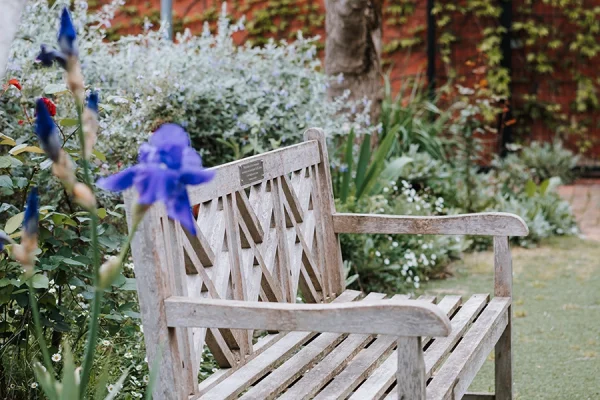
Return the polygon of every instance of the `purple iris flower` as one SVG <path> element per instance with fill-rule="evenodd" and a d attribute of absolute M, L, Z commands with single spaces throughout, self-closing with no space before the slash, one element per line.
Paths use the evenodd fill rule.
<path fill-rule="evenodd" d="M 190 147 L 191 143 L 188 135 L 181 126 L 174 124 L 164 124 L 152 135 L 149 142 L 140 146 L 138 164 L 109 177 L 98 180 L 97 185 L 102 188 L 113 191 L 122 191 L 134 185 L 139 195 L 138 203 L 144 205 L 150 205 L 160 200 L 166 205 L 168 216 L 177 221 L 192 234 L 196 235 L 196 224 L 193 217 L 186 188 L 187 185 L 196 185 L 208 182 L 214 178 L 214 171 L 203 169 L 201 158 L 195 150 Z"/>
<path fill-rule="evenodd" d="M 58 161 L 61 148 L 61 143 L 56 126 L 44 101 L 41 98 L 36 101 L 36 111 L 37 115 L 36 119 L 35 132 L 41 144 L 42 149 L 43 149 L 48 157 L 54 162 Z"/>
<path fill-rule="evenodd" d="M 87 102 L 87 108 L 96 113 L 97 115 L 98 111 L 99 97 L 98 92 L 94 91 L 92 91 L 88 97 Z"/>
<path fill-rule="evenodd" d="M 23 222 L 23 229 L 26 234 L 31 237 L 37 234 L 38 232 L 39 206 L 39 201 L 37 187 L 33 187 L 29 193 L 26 206 Z"/>
<path fill-rule="evenodd" d="M 56 61 L 62 68 L 67 69 L 67 56 L 76 56 L 78 52 L 76 44 L 76 32 L 68 10 L 66 7 L 62 9 L 61 20 L 58 36 L 58 43 L 60 51 L 49 48 L 47 45 L 41 44 L 40 52 L 36 58 L 43 66 L 50 67 Z"/>
<path fill-rule="evenodd" d="M 50 67 L 56 61 L 62 68 L 66 69 L 66 57 L 64 54 L 53 49 L 49 49 L 46 45 L 42 44 L 40 47 L 40 52 L 36 58 L 42 65 L 46 67 Z"/>
<path fill-rule="evenodd" d="M 76 32 L 68 9 L 65 6 L 62 11 L 61 18 L 60 26 L 58 36 L 58 41 L 59 47 L 63 54 L 68 56 L 77 54 L 76 41 Z"/>

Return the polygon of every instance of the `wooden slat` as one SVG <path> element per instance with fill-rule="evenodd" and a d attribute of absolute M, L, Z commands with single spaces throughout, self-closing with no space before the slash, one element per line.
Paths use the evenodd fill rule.
<path fill-rule="evenodd" d="M 432 400 L 442 400 L 451 395 L 455 398 L 461 398 L 468 388 L 476 374 L 484 363 L 487 356 L 492 350 L 508 323 L 508 315 L 507 310 L 512 299 L 496 297 L 490 301 L 485 309 L 471 327 L 457 347 L 450 355 L 447 360 L 434 377 L 428 387 L 428 398 Z"/>
<path fill-rule="evenodd" d="M 348 362 L 348 365 L 315 397 L 315 400 L 320 399 L 342 399 L 349 395 L 384 359 L 392 352 L 397 340 L 397 336 L 409 336 L 407 335 L 397 334 L 393 336 L 380 336 L 367 348 L 362 350 L 358 355 Z M 435 302 L 435 296 L 422 296 L 417 300 L 426 304 Z M 400 321 L 406 322 L 405 319 Z"/>
<path fill-rule="evenodd" d="M 270 399 L 279 393 L 322 358 L 326 354 L 330 352 L 339 343 L 345 338 L 345 334 L 333 333 L 324 333 L 315 339 L 310 343 L 289 359 L 263 380 L 246 392 L 241 399 Z M 383 299 L 386 294 L 375 293 L 371 293 L 361 302 Z M 360 335 L 364 343 L 371 335 Z M 348 339 L 344 340 L 345 345 Z"/>
<path fill-rule="evenodd" d="M 326 281 L 330 286 L 328 291 L 330 296 L 334 296 L 344 290 L 345 286 L 345 280 L 340 246 L 338 237 L 334 231 L 332 216 L 335 212 L 335 203 L 334 203 L 329 161 L 327 150 L 327 145 L 324 132 L 320 129 L 312 128 L 305 132 L 305 140 L 314 140 L 318 142 L 318 151 L 320 155 L 321 161 L 317 166 L 313 184 L 313 194 L 317 194 L 316 199 L 318 203 L 319 217 L 318 216 L 319 228 L 323 244 L 324 268 L 328 269 L 326 277 Z"/>
<path fill-rule="evenodd" d="M 512 352 L 512 306 L 508 311 L 508 323 L 506 328 L 495 347 L 495 395 L 498 400 L 512 400 L 512 375 L 513 365 L 511 350 Z M 512 263 L 509 241 L 509 237 L 494 237 L 494 248 L 495 286 L 494 295 L 500 297 L 512 297 L 513 276 Z"/>
<path fill-rule="evenodd" d="M 354 400 L 377 399 L 393 384 L 396 378 L 397 365 L 398 357 L 396 352 L 389 357 L 378 367 L 374 371 L 367 379 L 352 395 L 350 399 Z M 460 306 L 461 300 L 461 296 L 445 296 L 437 306 L 449 316 Z M 430 296 L 421 296 L 418 300 L 434 302 L 436 297 Z M 423 344 L 427 344 L 427 338 L 424 339 Z"/>
<path fill-rule="evenodd" d="M 452 331 L 449 336 L 442 338 L 437 338 L 427 350 L 425 353 L 426 372 L 427 378 L 431 377 L 432 373 L 438 367 L 445 357 L 452 349 L 464 334 L 472 321 L 476 318 L 487 303 L 489 296 L 485 294 L 478 294 L 471 297 L 461 308 L 451 321 L 452 327 Z"/>
<path fill-rule="evenodd" d="M 528 228 L 524 221 L 516 214 L 490 212 L 485 213 L 444 216 L 405 216 L 339 213 L 333 215 L 335 233 L 411 234 L 458 235 L 483 235 L 496 236 L 500 235 L 511 236 L 528 236 Z"/>
<path fill-rule="evenodd" d="M 368 334 L 351 334 L 336 348 L 321 361 L 303 376 L 278 399 L 283 400 L 292 400 L 307 399 L 311 398 L 324 386 L 341 371 L 352 358 L 368 343 L 372 336 Z M 392 300 L 406 300 L 410 297 L 406 295 L 395 295 Z"/>
<path fill-rule="evenodd" d="M 240 174 L 239 170 L 240 166 L 260 160 L 263 162 L 264 177 L 264 181 L 319 163 L 320 159 L 320 155 L 316 141 L 311 140 L 295 145 L 261 154 L 241 160 L 222 165 L 213 169 L 216 173 L 215 177 L 211 182 L 196 186 L 188 187 L 188 193 L 191 204 L 203 203 L 210 200 L 241 190 L 258 182 L 242 185 L 240 181 Z"/>
<path fill-rule="evenodd" d="M 447 336 L 450 332 L 450 320 L 438 307 L 422 301 L 414 300 L 397 301 L 393 300 L 382 300 L 375 302 L 320 304 L 269 303 L 245 301 L 189 298 L 173 296 L 164 301 L 167 318 L 167 323 L 172 327 L 214 327 L 238 329 L 259 329 L 285 331 L 305 331 L 351 333 L 368 333 L 401 336 Z"/>
<path fill-rule="evenodd" d="M 280 339 L 264 351 L 260 356 L 253 359 L 248 362 L 242 367 L 232 372 L 227 378 L 223 380 L 200 398 L 210 400 L 216 400 L 229 399 L 233 398 L 245 390 L 259 379 L 285 361 L 285 359 L 316 334 L 314 332 L 293 332 L 287 334 Z M 360 296 L 360 292 L 347 290 L 343 293 L 331 303 L 334 304 L 353 301 Z"/>
<path fill-rule="evenodd" d="M 166 258 L 165 243 L 162 227 L 160 222 L 161 206 L 153 206 L 145 215 L 138 228 L 132 244 L 132 255 L 137 268 L 136 275 L 140 308 L 146 331 L 144 335 L 149 362 L 152 363 L 159 356 L 161 373 L 157 378 L 153 390 L 154 398 L 168 399 L 183 398 L 194 391 L 186 389 L 186 368 L 190 366 L 189 354 L 184 356 L 183 361 L 188 365 L 182 365 L 182 360 L 173 329 L 167 327 L 163 299 L 174 293 L 173 275 L 169 273 L 168 262 Z M 131 210 L 136 200 L 134 191 L 128 191 L 125 195 L 128 226 L 132 225 L 132 220 Z M 158 349 L 157 343 L 164 344 L 162 352 Z"/>
<path fill-rule="evenodd" d="M 426 388 L 425 365 L 423 358 L 422 346 L 420 337 L 402 337 L 397 340 L 397 351 L 398 367 L 396 373 L 397 381 L 396 390 L 398 394 L 398 399 L 425 400 L 426 394 Z"/>
<path fill-rule="evenodd" d="M 239 214 L 247 227 L 250 234 L 254 243 L 262 243 L 264 234 L 263 230 L 257 217 L 246 195 L 245 191 L 236 191 L 236 200 L 239 211 Z"/>

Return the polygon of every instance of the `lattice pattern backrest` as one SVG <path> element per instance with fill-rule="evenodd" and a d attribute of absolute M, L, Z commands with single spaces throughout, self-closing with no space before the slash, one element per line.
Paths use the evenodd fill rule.
<path fill-rule="evenodd" d="M 168 221 L 162 212 L 162 226 L 172 277 L 176 282 L 171 293 L 175 295 L 255 301 L 296 302 L 299 295 L 307 302 L 321 302 L 332 296 L 330 273 L 326 268 L 324 217 L 330 215 L 331 211 L 322 212 L 323 193 L 321 184 L 324 161 L 319 149 L 320 145 L 317 140 L 309 140 L 300 144 L 224 165 L 216 168 L 216 178 L 209 184 L 191 188 L 188 192 L 197 217 L 198 231 L 196 236 L 189 235 L 179 224 Z M 252 332 L 221 329 L 191 329 L 181 340 L 187 341 L 192 355 L 193 372 L 198 370 L 204 343 L 208 346 L 221 366 L 231 366 L 244 361 L 245 356 L 252 353 Z"/>

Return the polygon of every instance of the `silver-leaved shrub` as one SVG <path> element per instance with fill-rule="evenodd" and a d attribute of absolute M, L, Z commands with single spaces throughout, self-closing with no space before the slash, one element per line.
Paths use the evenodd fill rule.
<path fill-rule="evenodd" d="M 196 36 L 187 31 L 177 36 L 175 43 L 165 39 L 163 32 L 150 30 L 151 24 L 147 23 L 144 33 L 122 37 L 116 42 L 104 42 L 107 28 L 123 0 L 117 0 L 95 12 L 88 12 L 87 1 L 76 1 L 73 16 L 81 39 L 80 54 L 87 86 L 101 92 L 101 129 L 98 147 L 110 160 L 130 163 L 138 144 L 144 141 L 157 124 L 167 121 L 179 122 L 190 133 L 195 147 L 202 150 L 207 166 L 302 140 L 302 131 L 311 126 L 321 126 L 329 135 L 344 134 L 351 123 L 360 133 L 371 125 L 366 107 L 352 107 L 346 96 L 327 102 L 329 79 L 322 71 L 314 40 L 300 36 L 292 43 L 269 43 L 262 47 L 237 46 L 232 39 L 233 34 L 243 28 L 243 20 L 233 24 L 228 20 L 225 4 L 214 34 L 206 24 L 203 34 Z M 56 18 L 52 18 L 68 0 L 58 0 L 51 7 L 46 0 L 34 0 L 28 4 L 18 36 L 13 45 L 7 76 L 19 79 L 23 85 L 22 104 L 32 112 L 33 98 L 44 93 L 54 99 L 58 106 L 57 118 L 60 123 L 70 108 L 59 69 L 41 69 L 33 61 L 41 43 L 51 43 L 55 40 Z M 30 134 L 30 129 L 16 123 L 22 114 L 20 110 L 10 109 L 0 112 L 0 128 L 7 134 L 25 141 Z M 21 95 L 16 90 L 9 93 L 9 97 Z M 355 113 L 354 108 L 364 110 Z"/>

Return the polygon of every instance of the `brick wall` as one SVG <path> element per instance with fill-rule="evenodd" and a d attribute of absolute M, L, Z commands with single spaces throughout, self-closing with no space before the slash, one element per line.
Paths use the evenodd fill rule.
<path fill-rule="evenodd" d="M 401 24 L 397 23 L 397 15 L 390 11 L 389 2 L 384 3 L 384 47 L 396 47 L 395 51 L 384 54 L 384 71 L 391 71 L 392 87 L 397 90 L 404 78 L 421 75 L 425 80 L 426 58 L 426 0 L 414 0 L 414 11 Z M 274 32 L 267 32 L 262 35 L 279 39 L 290 39 L 296 30 L 304 28 L 306 35 L 324 35 L 324 22 L 310 24 L 300 16 L 311 10 L 311 19 L 325 16 L 324 0 L 281 0 L 282 9 L 273 8 L 273 2 L 250 0 L 240 0 L 228 3 L 229 11 L 236 19 L 245 14 L 249 20 L 259 18 L 271 18 L 276 26 L 287 21 L 285 29 Z M 569 73 L 558 69 L 550 76 L 530 75 L 525 67 L 526 50 L 514 45 L 512 56 L 513 106 L 518 110 L 523 104 L 523 95 L 535 94 L 541 102 L 557 103 L 568 112 L 575 97 L 576 84 Z M 469 74 L 468 60 L 476 60 L 480 55 L 477 49 L 485 23 L 498 26 L 498 21 L 478 20 L 470 15 L 455 15 L 449 27 L 459 39 L 452 49 L 450 65 L 445 64 L 437 56 L 436 77 L 439 83 L 447 79 L 449 66 L 458 72 L 458 76 Z M 190 0 L 174 0 L 175 25 L 179 29 L 183 27 L 190 28 L 195 33 L 201 31 L 204 21 L 212 21 L 220 10 L 220 2 L 213 0 L 194 1 Z M 128 0 L 122 12 L 118 14 L 115 25 L 121 33 L 139 33 L 141 16 L 148 16 L 157 21 L 160 0 Z M 567 145 L 576 151 L 582 139 L 590 141 L 592 145 L 586 153 L 585 163 L 600 164 L 600 112 L 590 112 L 583 114 L 569 112 L 569 119 L 586 119 L 590 129 L 583 135 L 568 135 Z M 555 132 L 540 120 L 532 120 L 526 113 L 515 123 L 515 131 L 519 131 L 521 140 L 553 140 Z M 548 23 L 560 25 L 561 31 L 575 33 L 577 28 L 541 2 L 537 2 L 535 8 L 536 18 Z M 600 80 L 596 71 L 598 63 L 585 60 L 572 60 L 583 74 Z M 412 37 L 416 43 L 407 50 L 394 45 L 398 40 Z M 515 21 L 524 18 L 519 13 L 519 7 L 524 0 L 514 0 L 513 5 L 513 16 Z M 492 153 L 499 147 L 496 138 L 488 138 L 487 149 Z M 248 32 L 242 32 L 236 35 L 237 42 L 242 43 L 248 39 Z M 294 6 L 297 15 L 282 17 L 277 13 L 292 9 Z M 589 7 L 600 6 L 600 0 L 585 0 Z M 551 57 L 565 57 L 565 52 L 546 52 Z M 600 61 L 598 56 L 595 61 Z"/>

